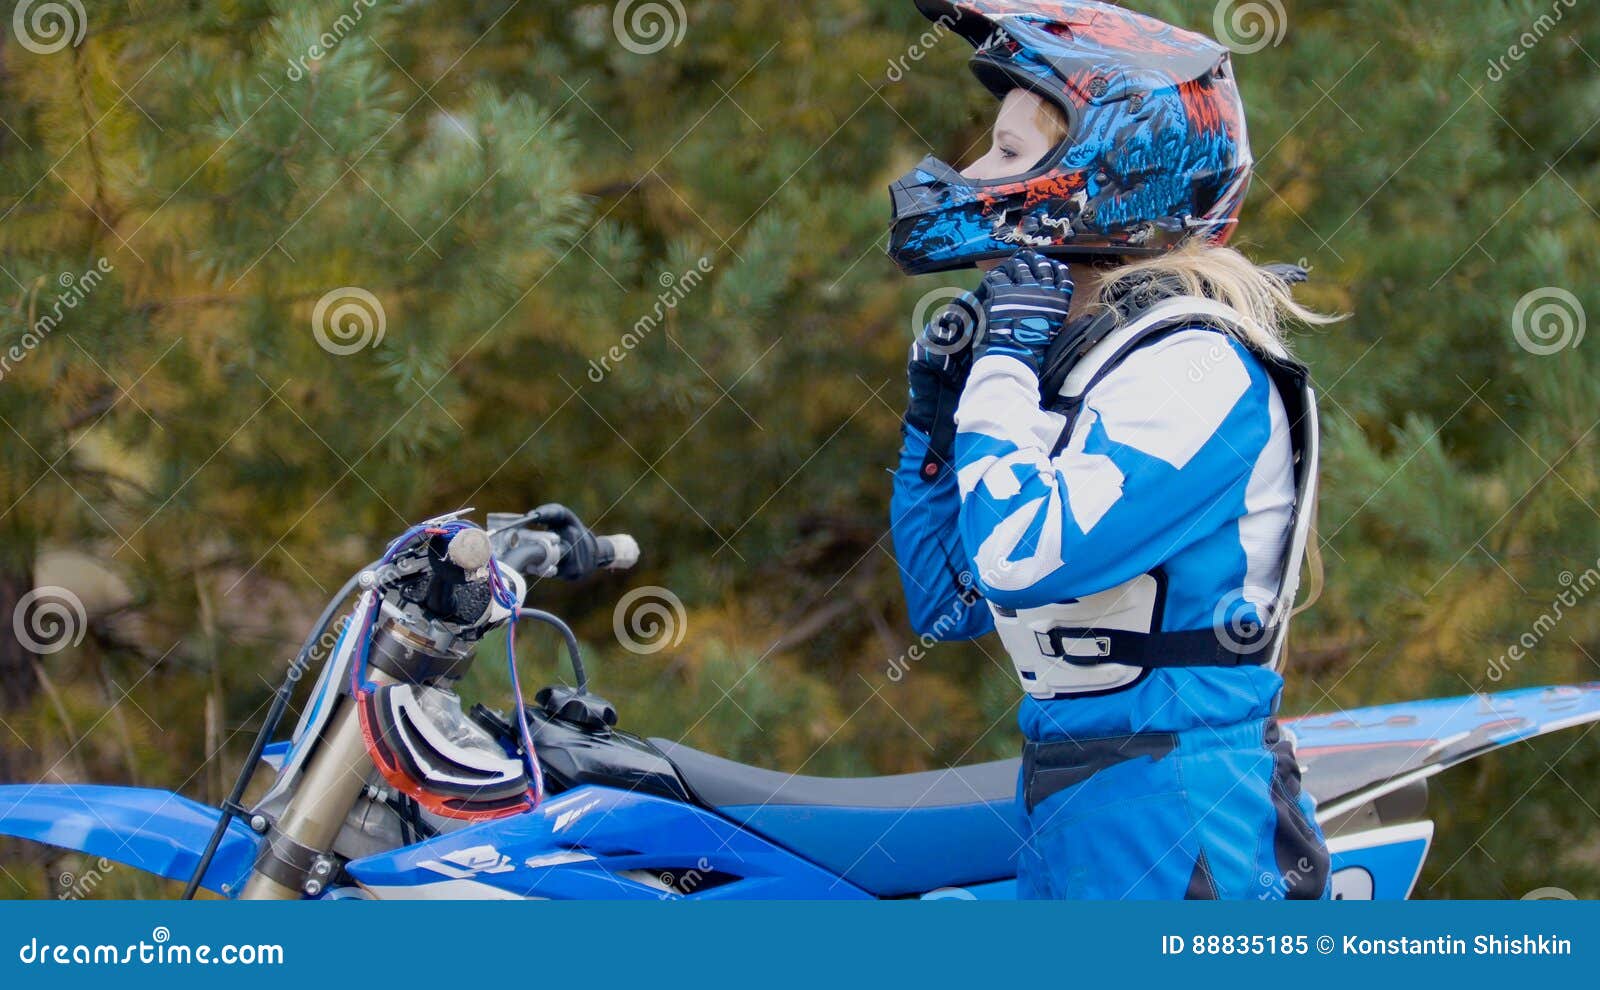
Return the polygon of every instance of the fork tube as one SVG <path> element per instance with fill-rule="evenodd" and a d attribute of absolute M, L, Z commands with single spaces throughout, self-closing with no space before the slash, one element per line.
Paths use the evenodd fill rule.
<path fill-rule="evenodd" d="M 302 778 L 276 826 L 277 831 L 302 846 L 322 852 L 328 852 L 364 787 L 372 765 L 363 737 L 354 699 L 346 697 L 341 699 L 317 751 L 308 762 Z M 259 863 L 240 895 L 241 899 L 297 899 L 305 895 L 303 891 L 289 887 L 260 872 Z M 394 679 L 375 669 L 369 669 L 368 678 L 378 684 L 394 683 Z M 270 846 L 264 846 L 261 856 L 271 855 Z"/>

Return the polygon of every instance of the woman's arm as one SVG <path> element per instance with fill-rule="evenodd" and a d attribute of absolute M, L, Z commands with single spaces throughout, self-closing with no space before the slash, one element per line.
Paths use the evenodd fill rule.
<path fill-rule="evenodd" d="M 1064 450 L 1050 457 L 1065 422 L 1061 416 L 1041 410 L 1038 379 L 1028 364 L 1004 355 L 988 355 L 975 363 L 957 413 L 956 463 L 961 496 L 960 531 L 983 595 L 1002 608 L 1033 607 L 1105 590 L 1159 565 L 1184 547 L 1243 514 L 1245 491 L 1253 471 L 1283 468 L 1257 465 L 1273 432 L 1283 431 L 1282 457 L 1287 457 L 1287 424 L 1263 368 L 1240 344 L 1214 331 L 1196 328 L 1179 332 L 1133 352 L 1090 390 Z"/>
<path fill-rule="evenodd" d="M 923 475 L 929 435 L 907 424 L 894 481 L 891 512 L 893 542 L 911 624 L 918 633 L 940 640 L 964 640 L 978 637 L 993 629 L 992 615 L 977 591 L 971 566 L 962 547 L 958 525 L 961 504 L 954 474 L 946 467 L 930 481 Z"/>

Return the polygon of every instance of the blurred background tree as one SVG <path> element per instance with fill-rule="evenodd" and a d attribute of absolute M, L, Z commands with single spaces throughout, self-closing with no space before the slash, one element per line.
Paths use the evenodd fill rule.
<path fill-rule="evenodd" d="M 601 690 L 621 707 L 625 726 L 775 767 L 812 773 L 897 772 L 1014 754 L 1016 690 L 995 642 L 912 650 L 886 528 L 911 313 L 921 295 L 971 273 L 907 281 L 883 257 L 887 183 L 926 153 L 967 161 L 987 134 L 993 102 L 965 71 L 966 45 L 899 0 L 621 2 L 142 0 L 68 11 L 59 36 L 24 2 L 0 26 L 0 355 L 22 348 L 0 376 L 0 614 L 11 615 L 33 589 L 65 585 L 86 607 L 84 638 L 47 653 L 6 632 L 0 642 L 0 769 L 7 778 L 124 780 L 220 798 L 289 653 L 324 597 L 404 523 L 464 505 L 508 510 L 565 500 L 600 529 L 635 532 L 647 554 L 636 572 L 534 593 L 579 625 Z M 1320 523 L 1328 590 L 1297 624 L 1286 713 L 1595 678 L 1600 630 L 1594 607 L 1578 607 L 1509 670 L 1494 663 L 1600 555 L 1594 359 L 1580 346 L 1583 314 L 1600 311 L 1594 280 L 1600 152 L 1600 18 L 1591 5 L 1507 0 L 1453 4 L 1360 0 L 1254 5 L 1150 0 L 1132 6 L 1234 43 L 1259 168 L 1237 244 L 1260 260 L 1303 259 L 1316 270 L 1304 301 L 1352 319 L 1293 340 L 1321 383 L 1329 435 Z M 1441 833 L 1419 895 L 1512 897 L 1550 884 L 1600 897 L 1600 743 L 1571 732 L 1447 774 L 1435 803 Z M 686 618 L 651 655 L 620 644 L 612 607 L 628 589 L 670 588 Z M 0 893 L 43 893 L 68 857 L 40 864 L 8 845 Z M 555 646 L 526 636 L 524 663 L 558 677 Z M 482 664 L 470 689 L 503 699 L 505 686 Z M 156 887 L 116 874 L 102 893 L 150 894 Z"/>

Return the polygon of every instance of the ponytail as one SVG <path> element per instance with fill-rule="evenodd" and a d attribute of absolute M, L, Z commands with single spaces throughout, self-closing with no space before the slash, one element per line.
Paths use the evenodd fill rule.
<path fill-rule="evenodd" d="M 1247 318 L 1241 331 L 1249 338 L 1246 342 L 1261 350 L 1274 351 L 1283 348 L 1284 327 L 1291 322 L 1322 326 L 1345 318 L 1320 314 L 1294 301 L 1287 281 L 1257 266 L 1237 250 L 1196 239 L 1166 254 L 1134 260 L 1116 267 L 1088 286 L 1090 307 L 1105 307 L 1103 300 L 1120 296 L 1125 291 L 1153 279 L 1173 286 L 1172 293 L 1207 298 L 1231 307 Z"/>

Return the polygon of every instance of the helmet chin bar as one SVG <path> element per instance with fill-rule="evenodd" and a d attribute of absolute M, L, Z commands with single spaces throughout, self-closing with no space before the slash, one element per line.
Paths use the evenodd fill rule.
<path fill-rule="evenodd" d="M 1025 248 L 1059 258 L 1092 262 L 1156 255 L 1167 251 L 1212 222 L 1186 216 L 1165 216 L 1132 224 L 1121 224 L 1109 235 L 1099 227 L 1106 215 L 1120 215 L 1122 188 L 1104 180 L 1092 196 L 1083 171 L 1062 172 L 1041 180 L 1054 167 L 1047 163 L 1020 178 L 979 182 L 968 179 L 947 163 L 930 156 L 889 186 L 893 213 L 888 254 L 907 276 L 971 267 L 984 260 L 1006 258 Z M 1050 157 L 1072 155 L 1072 146 L 1063 143 Z"/>

